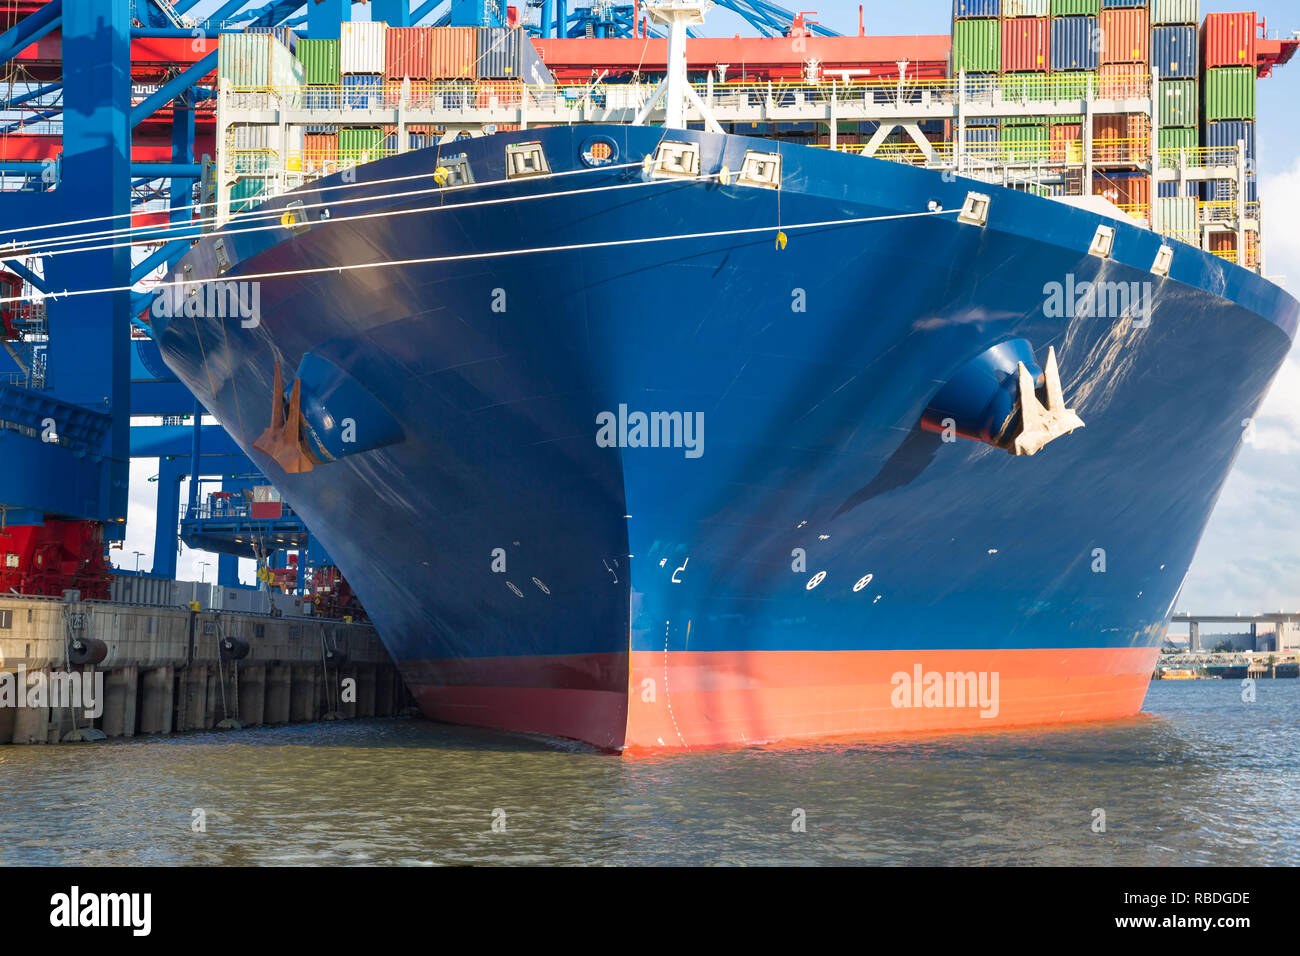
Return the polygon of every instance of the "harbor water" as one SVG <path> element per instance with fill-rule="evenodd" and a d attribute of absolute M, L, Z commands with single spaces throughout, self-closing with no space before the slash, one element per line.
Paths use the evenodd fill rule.
<path fill-rule="evenodd" d="M 1257 680 L 1254 702 L 1244 701 L 1241 681 L 1153 681 L 1141 717 L 1119 722 L 967 734 L 684 752 L 644 758 L 618 758 L 584 748 L 408 719 L 323 723 L 68 746 L 0 747 L 0 865 L 387 864 L 602 864 L 1259 865 L 1300 863 L 1300 790 L 1293 785 L 1300 754 L 1300 680 Z"/>

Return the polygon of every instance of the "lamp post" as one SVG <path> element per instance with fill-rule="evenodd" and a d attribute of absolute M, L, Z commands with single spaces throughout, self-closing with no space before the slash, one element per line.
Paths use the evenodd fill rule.
<path fill-rule="evenodd" d="M 140 559 L 144 554 L 144 552 L 134 551 L 133 553 L 136 559 L 135 568 L 135 573 L 138 575 L 140 572 L 139 565 Z"/>
<path fill-rule="evenodd" d="M 197 566 L 201 568 L 201 574 L 200 583 L 205 583 L 205 571 L 206 567 L 210 566 L 210 562 L 198 562 Z"/>

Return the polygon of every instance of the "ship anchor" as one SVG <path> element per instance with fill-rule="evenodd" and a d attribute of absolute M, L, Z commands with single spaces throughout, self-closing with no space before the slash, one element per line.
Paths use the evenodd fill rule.
<path fill-rule="evenodd" d="M 254 443 L 253 447 L 269 456 L 289 475 L 312 471 L 318 463 L 308 451 L 302 437 L 301 394 L 301 379 L 294 379 L 286 410 L 284 395 L 282 368 L 277 360 L 274 370 L 270 424 Z"/>
<path fill-rule="evenodd" d="M 1066 408 L 1054 348 L 1049 347 L 1047 360 L 1044 369 L 1046 405 L 1039 401 L 1034 386 L 1034 379 L 1022 361 L 1017 363 L 1022 428 L 1010 450 L 1013 455 L 1031 456 L 1052 440 L 1084 427 L 1084 423 L 1074 410 Z"/>

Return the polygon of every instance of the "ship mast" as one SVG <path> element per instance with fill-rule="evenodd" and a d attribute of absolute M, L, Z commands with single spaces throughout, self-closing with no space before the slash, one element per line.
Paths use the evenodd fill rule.
<path fill-rule="evenodd" d="M 652 21 L 668 27 L 668 51 L 666 76 L 638 112 L 632 125 L 644 125 L 649 115 L 661 98 L 665 101 L 665 128 L 680 129 L 686 128 L 685 107 L 688 100 L 700 112 L 709 131 L 719 133 L 724 132 L 707 107 L 688 82 L 686 48 L 688 26 L 703 25 L 706 13 L 713 5 L 712 0 L 644 0 L 643 6 Z"/>

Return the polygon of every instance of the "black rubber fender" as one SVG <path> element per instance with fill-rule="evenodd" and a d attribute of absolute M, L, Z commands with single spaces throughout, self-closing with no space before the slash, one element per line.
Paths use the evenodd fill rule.
<path fill-rule="evenodd" d="M 78 637 L 71 640 L 69 648 L 69 660 L 72 665 L 96 665 L 104 661 L 107 656 L 108 648 L 106 643 L 98 639 L 86 637 Z"/>

